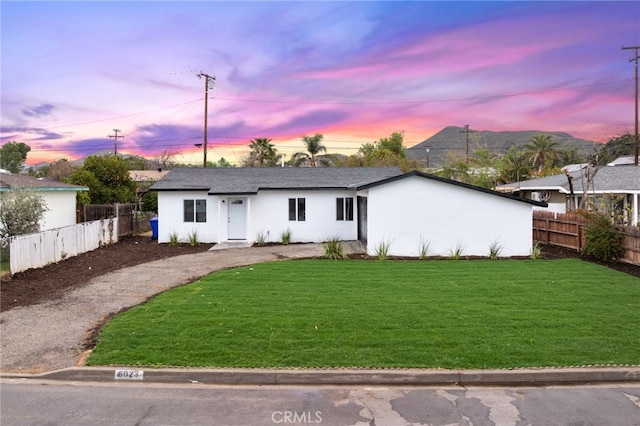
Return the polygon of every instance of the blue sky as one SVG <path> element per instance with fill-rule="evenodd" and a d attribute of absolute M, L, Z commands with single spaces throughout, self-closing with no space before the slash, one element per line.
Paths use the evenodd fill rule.
<path fill-rule="evenodd" d="M 301 135 L 321 133 L 330 152 L 352 154 L 363 144 L 404 130 L 406 146 L 415 145 L 447 126 L 469 124 L 473 130 L 532 130 L 559 131 L 602 142 L 634 128 L 632 51 L 622 51 L 621 46 L 640 46 L 640 2 L 222 2 L 120 1 L 108 2 L 1 2 L 1 143 L 14 140 L 31 145 L 28 164 L 65 158 L 75 159 L 113 146 L 113 129 L 120 129 L 125 138 L 118 141 L 118 151 L 152 157 L 165 151 L 174 152 L 176 161 L 200 163 L 203 149 L 193 146 L 203 140 L 204 81 L 195 76 L 201 71 L 217 77 L 214 89 L 209 92 L 208 138 L 210 159 L 241 160 L 252 138 L 269 137 L 282 153 L 302 150 Z"/>

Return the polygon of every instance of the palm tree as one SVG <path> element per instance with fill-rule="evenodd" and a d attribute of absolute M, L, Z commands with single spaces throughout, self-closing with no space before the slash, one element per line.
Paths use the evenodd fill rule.
<path fill-rule="evenodd" d="M 534 167 L 538 166 L 538 173 L 542 172 L 542 171 L 546 165 L 552 165 L 559 152 L 558 147 L 558 143 L 552 140 L 552 136 L 541 134 L 533 137 L 524 148 L 530 153 L 530 160 L 533 168 Z"/>
<path fill-rule="evenodd" d="M 323 138 L 323 134 L 316 134 L 313 136 L 301 136 L 306 148 L 306 152 L 296 152 L 292 157 L 293 164 L 296 166 L 300 166 L 303 162 L 308 161 L 311 167 L 317 167 L 317 155 L 321 152 L 326 152 L 327 151 L 325 146 L 321 144 Z"/>
<path fill-rule="evenodd" d="M 244 160 L 243 165 L 247 167 L 273 167 L 277 166 L 278 162 L 281 157 L 274 145 L 271 143 L 271 139 L 263 138 L 256 138 L 251 140 L 249 146 L 251 150 L 248 156 Z"/>

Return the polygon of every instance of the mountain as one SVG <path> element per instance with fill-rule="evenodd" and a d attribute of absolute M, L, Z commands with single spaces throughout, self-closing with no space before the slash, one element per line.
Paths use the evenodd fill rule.
<path fill-rule="evenodd" d="M 542 134 L 551 136 L 553 141 L 557 142 L 560 148 L 575 148 L 581 154 L 589 153 L 597 143 L 593 141 L 575 138 L 568 133 L 560 132 L 549 132 L 533 130 L 521 131 L 506 131 L 498 132 L 469 129 L 468 134 L 470 156 L 475 148 L 484 148 L 495 154 L 503 154 L 512 146 L 522 146 L 526 144 L 534 137 Z M 407 149 L 407 158 L 427 161 L 427 148 L 429 148 L 428 158 L 430 167 L 442 165 L 450 154 L 465 158 L 467 150 L 467 132 L 464 127 L 448 126 L 431 137 L 416 145 Z"/>

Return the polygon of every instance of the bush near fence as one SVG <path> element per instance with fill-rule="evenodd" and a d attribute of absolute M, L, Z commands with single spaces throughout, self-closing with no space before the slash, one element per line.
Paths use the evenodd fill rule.
<path fill-rule="evenodd" d="M 534 211 L 533 218 L 533 240 L 540 243 L 560 246 L 581 251 L 585 244 L 585 230 L 588 224 L 586 219 L 581 215 L 574 213 L 558 213 L 542 211 Z M 637 265 L 640 265 L 640 228 L 633 226 L 616 226 L 623 236 L 622 243 L 625 253 L 623 257 L 617 260 Z"/>
<path fill-rule="evenodd" d="M 10 273 L 14 274 L 29 269 L 42 267 L 98 248 L 102 246 L 118 242 L 118 218 L 112 218 L 89 222 L 41 232 L 13 237 L 9 240 L 10 254 Z"/>

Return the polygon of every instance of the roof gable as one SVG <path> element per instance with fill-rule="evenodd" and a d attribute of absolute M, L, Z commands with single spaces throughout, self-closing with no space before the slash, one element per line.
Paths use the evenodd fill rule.
<path fill-rule="evenodd" d="M 549 205 L 545 202 L 539 202 L 484 188 L 444 178 L 434 175 L 416 171 L 412 171 L 404 174 L 392 177 L 360 186 L 358 189 L 366 189 L 415 176 L 421 178 L 435 181 L 475 191 L 498 197 L 542 207 L 546 207 Z"/>

